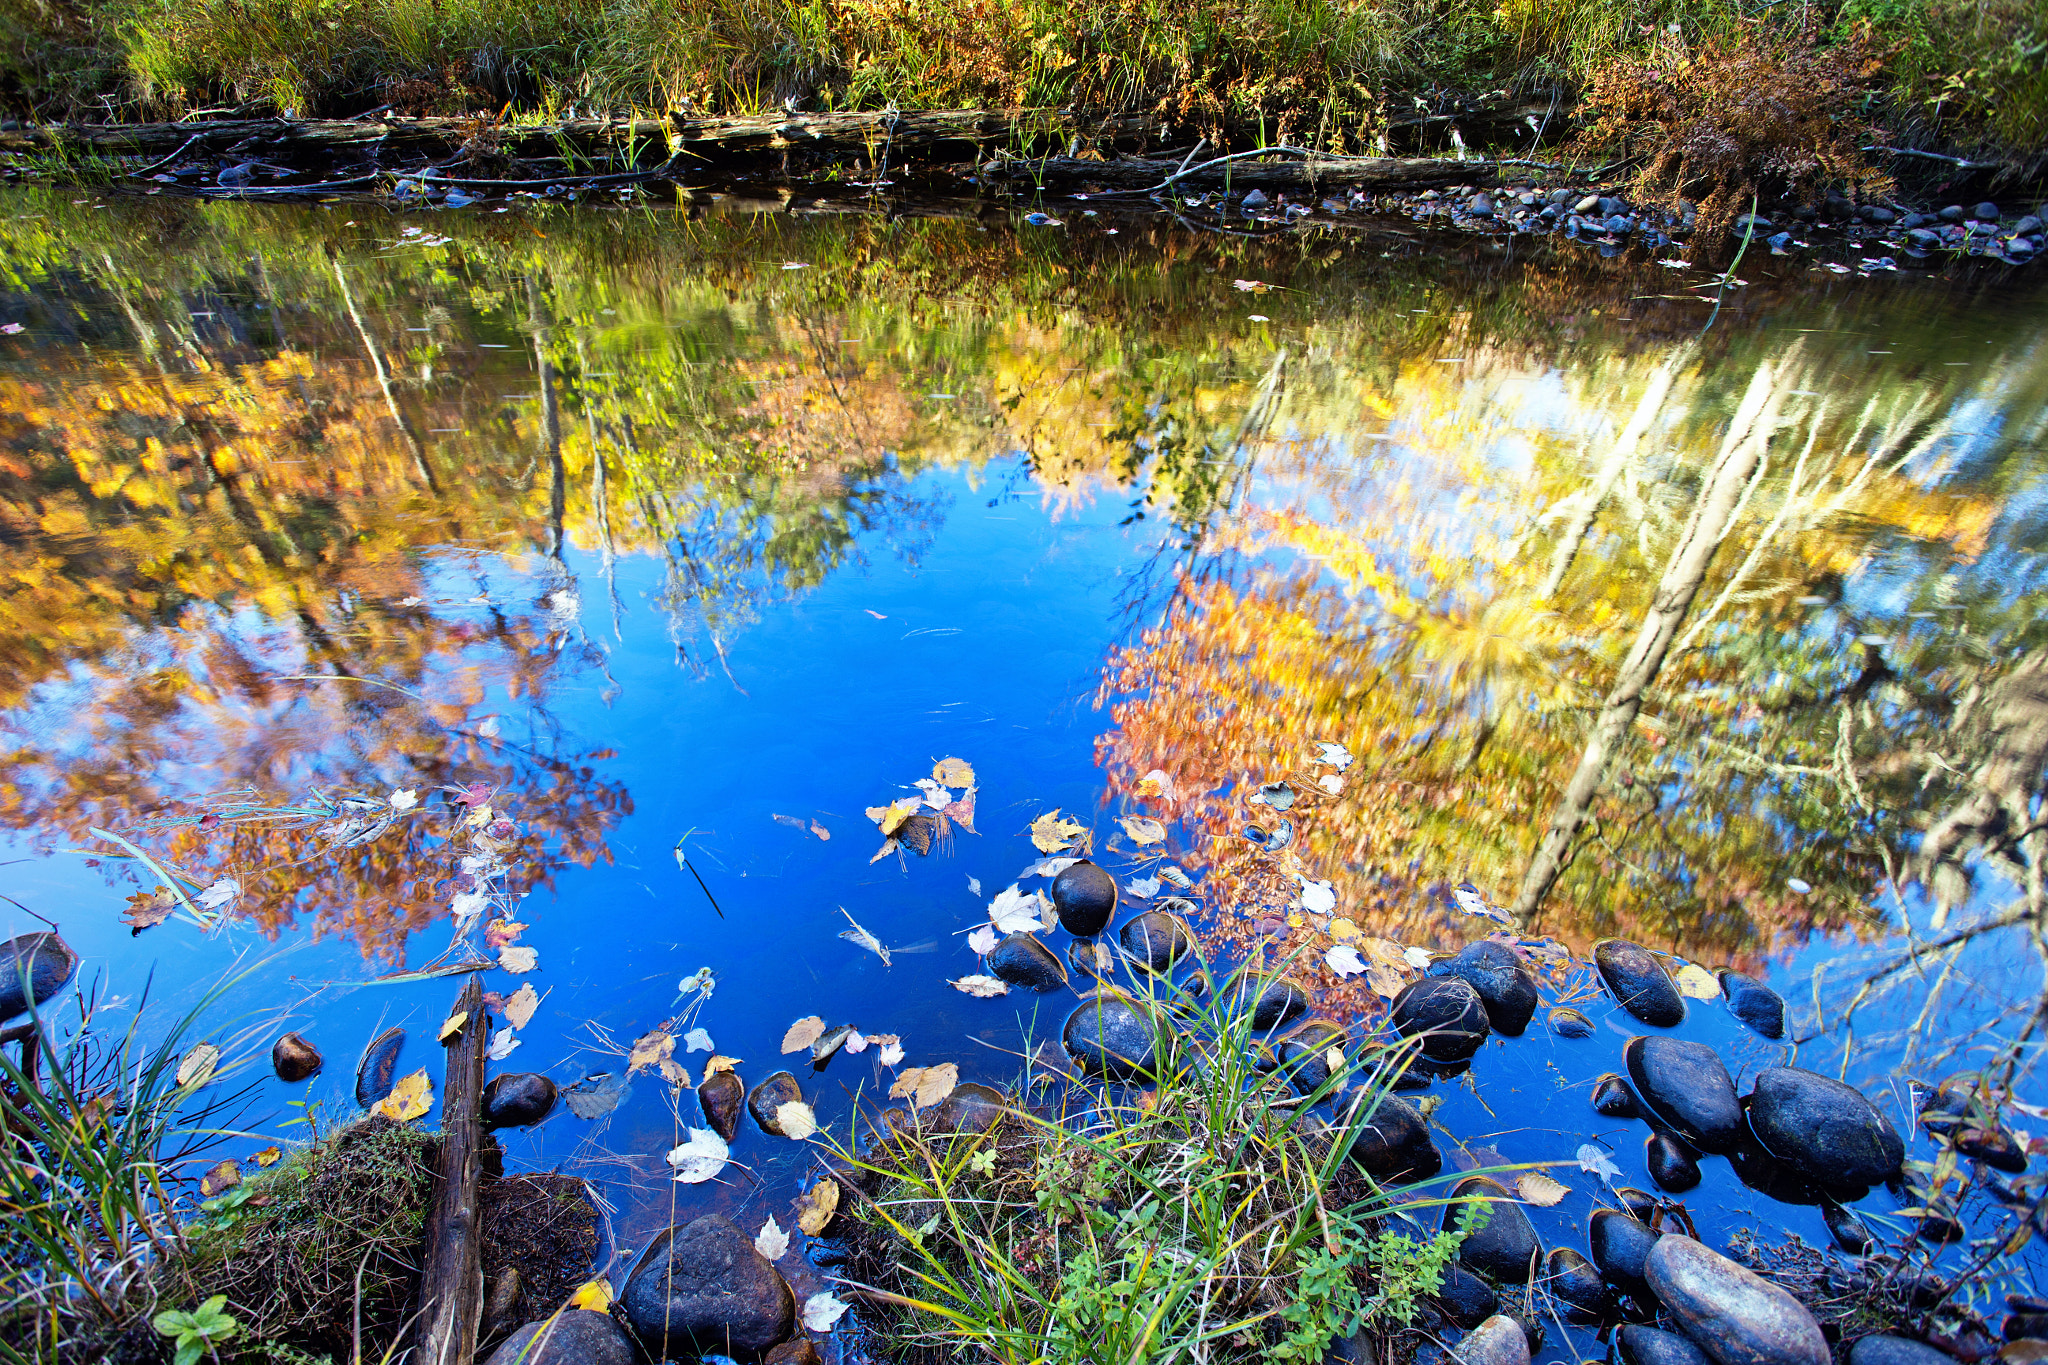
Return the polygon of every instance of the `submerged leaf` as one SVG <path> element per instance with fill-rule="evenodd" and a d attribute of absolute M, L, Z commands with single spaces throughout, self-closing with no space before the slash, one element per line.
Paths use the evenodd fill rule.
<path fill-rule="evenodd" d="M 610 1114 L 622 1100 L 630 1084 L 631 1074 L 594 1073 L 564 1089 L 560 1094 L 567 1107 L 579 1118 L 594 1120 Z"/>
<path fill-rule="evenodd" d="M 850 1306 L 827 1291 L 811 1295 L 803 1304 L 802 1321 L 807 1330 L 821 1334 L 830 1332 Z"/>
<path fill-rule="evenodd" d="M 675 1043 L 674 1036 L 658 1028 L 642 1036 L 634 1042 L 629 1055 L 629 1074 L 652 1067 L 657 1067 L 673 1055 Z"/>
<path fill-rule="evenodd" d="M 664 1079 L 675 1088 L 692 1088 L 694 1083 L 688 1069 L 666 1056 L 660 1062 L 659 1069 Z"/>
<path fill-rule="evenodd" d="M 1143 846 L 1164 842 L 1167 834 L 1165 827 L 1160 821 L 1149 817 L 1124 816 L 1120 822 L 1124 830 L 1138 845 Z"/>
<path fill-rule="evenodd" d="M 1623 1176 L 1623 1172 L 1602 1148 L 1595 1144 L 1588 1143 L 1580 1146 L 1575 1154 L 1581 1170 L 1594 1174 L 1610 1184 Z"/>

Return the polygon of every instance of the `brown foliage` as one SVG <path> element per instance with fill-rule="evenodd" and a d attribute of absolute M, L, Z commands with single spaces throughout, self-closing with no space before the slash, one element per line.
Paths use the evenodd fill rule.
<path fill-rule="evenodd" d="M 1584 99 L 1593 121 L 1579 140 L 1583 149 L 1639 163 L 1629 184 L 1637 197 L 1672 205 L 1682 196 L 1699 202 L 1697 241 L 1708 250 L 1716 246 L 1749 200 L 1789 197 L 1812 203 L 1829 186 L 1847 185 L 1872 194 L 1890 185 L 1860 150 L 1883 136 L 1860 114 L 1886 56 L 1861 29 L 1845 43 L 1823 46 L 1812 18 L 1789 24 L 1750 23 L 1691 47 L 1677 38 L 1661 41 L 1647 53 L 1615 57 L 1593 70 Z"/>

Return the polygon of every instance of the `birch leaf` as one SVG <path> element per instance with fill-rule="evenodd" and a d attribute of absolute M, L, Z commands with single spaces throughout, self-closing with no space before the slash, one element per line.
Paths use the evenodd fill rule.
<path fill-rule="evenodd" d="M 1342 978 L 1367 973 L 1368 966 L 1355 947 L 1348 944 L 1339 944 L 1330 949 L 1325 955 L 1326 964 Z"/>
<path fill-rule="evenodd" d="M 531 983 L 524 983 L 506 1002 L 503 1008 L 503 1016 L 514 1029 L 523 1029 L 532 1018 L 541 1000 Z"/>
<path fill-rule="evenodd" d="M 537 966 L 537 952 L 532 948 L 524 945 L 512 944 L 504 947 L 500 950 L 498 960 L 500 965 L 508 971 L 517 974 L 523 974 L 535 970 Z"/>
<path fill-rule="evenodd" d="M 1581 1170 L 1594 1174 L 1610 1184 L 1623 1176 L 1623 1172 L 1600 1146 L 1589 1143 L 1580 1146 L 1575 1154 Z"/>
<path fill-rule="evenodd" d="M 1683 994 L 1689 997 L 1704 1000 L 1717 999 L 1721 993 L 1718 981 L 1714 974 L 1696 964 L 1688 963 L 1673 973 L 1675 983 Z"/>
<path fill-rule="evenodd" d="M 775 1218 L 771 1215 L 762 1226 L 755 1240 L 755 1247 L 763 1256 L 772 1261 L 777 1260 L 787 1253 L 791 1241 L 788 1232 L 780 1228 Z"/>
<path fill-rule="evenodd" d="M 974 953 L 984 956 L 993 951 L 999 941 L 992 925 L 984 924 L 968 935 L 967 944 Z"/>
<path fill-rule="evenodd" d="M 812 1047 L 825 1031 L 825 1023 L 820 1016 L 811 1016 L 799 1020 L 788 1028 L 782 1040 L 780 1050 L 782 1054 L 789 1054 L 803 1051 Z"/>
<path fill-rule="evenodd" d="M 1119 821 L 1126 833 L 1141 847 L 1164 842 L 1166 838 L 1166 829 L 1161 822 L 1153 818 L 1125 816 Z"/>
<path fill-rule="evenodd" d="M 396 1083 L 392 1090 L 376 1107 L 376 1112 L 396 1122 L 406 1122 L 424 1115 L 432 1105 L 431 1085 L 424 1067 Z"/>
<path fill-rule="evenodd" d="M 799 1214 L 799 1228 L 809 1236 L 820 1236 L 829 1224 L 839 1204 L 840 1188 L 836 1181 L 826 1178 L 812 1188 Z"/>
<path fill-rule="evenodd" d="M 1085 827 L 1070 819 L 1061 819 L 1058 808 L 1037 818 L 1030 827 L 1030 836 L 1035 847 L 1044 853 L 1051 854 L 1064 850 L 1079 836 L 1085 833 Z"/>
<path fill-rule="evenodd" d="M 190 1049 L 181 1060 L 175 1074 L 175 1084 L 180 1087 L 197 1087 L 205 1084 L 213 1077 L 221 1054 L 219 1048 L 207 1043 L 201 1043 Z"/>
<path fill-rule="evenodd" d="M 891 1098 L 909 1098 L 915 1108 L 922 1109 L 938 1103 L 952 1093 L 958 1082 L 958 1066 L 952 1062 L 934 1066 L 906 1069 L 900 1073 L 889 1093 Z"/>
<path fill-rule="evenodd" d="M 775 1114 L 777 1124 L 783 1131 L 784 1136 L 792 1140 L 805 1140 L 819 1131 L 814 1111 L 808 1103 L 793 1100 L 777 1107 Z"/>
<path fill-rule="evenodd" d="M 830 1332 L 850 1306 L 827 1291 L 811 1295 L 803 1304 L 802 1321 L 807 1330 L 821 1334 Z"/>
<path fill-rule="evenodd" d="M 1522 1199 L 1533 1205 L 1544 1207 L 1552 1207 L 1559 1203 L 1570 1191 L 1569 1187 L 1546 1174 L 1532 1171 L 1523 1173 L 1517 1178 L 1516 1187 Z"/>
<path fill-rule="evenodd" d="M 663 1058 L 659 1068 L 664 1079 L 675 1088 L 692 1088 L 694 1084 L 688 1069 L 670 1058 Z"/>
<path fill-rule="evenodd" d="M 947 757 L 939 760 L 933 767 L 932 776 L 940 783 L 951 788 L 971 788 L 976 786 L 976 778 L 973 768 L 963 760 L 955 757 Z"/>
<path fill-rule="evenodd" d="M 950 979 L 948 984 L 965 993 L 978 998 L 991 998 L 1007 994 L 1009 989 L 1008 985 L 999 979 L 983 974 L 975 974 L 956 979 Z"/>
<path fill-rule="evenodd" d="M 729 1148 L 716 1132 L 709 1129 L 690 1128 L 688 1141 L 670 1150 L 666 1159 L 676 1172 L 674 1179 L 682 1183 L 701 1183 L 716 1176 L 728 1160 Z"/>
<path fill-rule="evenodd" d="M 1312 880 L 1304 877 L 1301 881 L 1301 904 L 1304 909 L 1314 913 L 1327 914 L 1335 908 L 1337 900 L 1332 882 Z"/>

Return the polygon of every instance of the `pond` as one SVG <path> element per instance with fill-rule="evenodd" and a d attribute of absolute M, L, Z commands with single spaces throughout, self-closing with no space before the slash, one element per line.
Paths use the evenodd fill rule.
<path fill-rule="evenodd" d="M 1074 991 L 981 998 L 950 984 L 984 970 L 967 937 L 1043 857 L 1088 846 L 1138 907 L 1179 895 L 1215 953 L 1290 962 L 1326 1016 L 1371 1023 L 1432 953 L 1502 933 L 1541 965 L 1545 1002 L 1585 1010 L 1596 1037 L 1495 1039 L 1431 1114 L 1454 1164 L 1563 1160 L 1564 1202 L 1532 1211 L 1548 1244 L 1574 1244 L 1605 1188 L 1573 1155 L 1593 1141 L 1644 1189 L 1643 1126 L 1596 1114 L 1587 1089 L 1640 1027 L 1600 995 L 1585 964 L 1603 936 L 1764 979 L 1792 1004 L 1784 1041 L 1759 1038 L 1701 991 L 1685 1029 L 1745 1075 L 1788 1058 L 1863 1087 L 1928 1161 L 1910 1084 L 2010 1065 L 2018 1140 L 2048 1094 L 2035 1077 L 2048 671 L 2048 287 L 1959 267 L 1835 276 L 1790 259 L 1747 259 L 1732 279 L 1406 224 L 1247 239 L 1114 214 L 1039 228 L 1001 211 L 797 217 L 763 201 L 405 214 L 371 202 L 278 208 L 19 191 L 0 201 L 0 511 L 8 630 L 0 646 L 8 935 L 58 924 L 104 998 L 175 1012 L 242 971 L 214 1027 L 249 1094 L 248 1148 L 351 1117 L 357 1054 L 387 1027 L 407 1030 L 397 1069 L 441 1075 L 434 1036 L 462 981 L 427 969 L 513 949 L 485 988 L 540 996 L 494 1069 L 619 1077 L 635 1041 L 662 1031 L 693 1078 L 714 1053 L 761 1080 L 800 1018 L 901 1038 L 797 1069 L 820 1123 L 842 1132 L 911 1066 L 1004 1085 L 1073 1007 Z M 663 1158 L 700 1119 L 695 1098 L 643 1064 L 610 1111 L 504 1134 L 508 1166 L 585 1176 L 608 1204 L 617 1254 L 702 1211 L 783 1220 L 814 1153 L 745 1123 L 720 1181 L 678 1185 Z M 1758 446 L 1626 745 L 1594 774 L 1554 879 L 1530 878 L 1531 859 L 1731 449 Z M 1707 1240 L 1828 1240 L 1817 1209 L 1773 1201 L 1716 1159 L 1686 1201 Z M 877 828 L 947 758 L 944 827 L 922 855 Z M 269 1075 L 269 1040 L 288 1027 L 323 1050 L 325 1070 L 297 1086 Z M 2032 1289 L 2029 1252 L 1968 1293 Z M 1605 1348 L 1555 1332 L 1544 1357 L 1572 1361 Z M 1880 1188 L 1857 1207 L 1895 1229 L 1901 1201 Z M 181 878 L 190 907 L 126 852 L 139 849 Z M 1247 798 L 1286 780 L 1285 812 Z M 800 1294 L 825 1282 L 791 1257 Z"/>

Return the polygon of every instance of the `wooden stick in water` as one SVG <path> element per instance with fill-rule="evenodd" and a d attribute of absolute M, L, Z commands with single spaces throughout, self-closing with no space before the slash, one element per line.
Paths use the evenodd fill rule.
<path fill-rule="evenodd" d="M 420 1365 L 470 1365 L 475 1353 L 483 1304 L 478 1190 L 484 1137 L 480 1113 L 489 1023 L 483 1004 L 480 976 L 472 974 L 455 1009 L 468 1012 L 460 1031 L 446 1046 L 447 1064 L 443 1095 L 442 1137 L 435 1197 L 427 1225 L 421 1291 Z"/>

